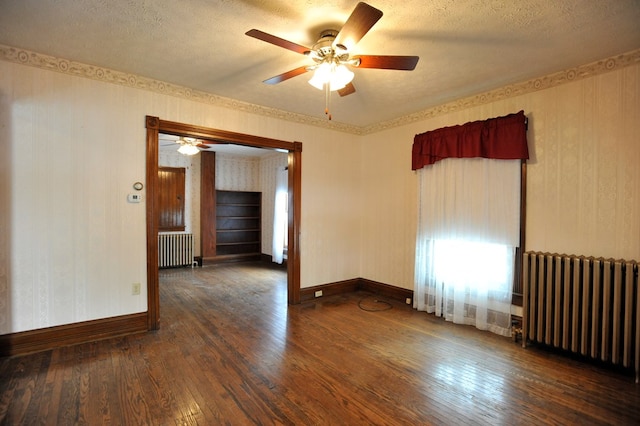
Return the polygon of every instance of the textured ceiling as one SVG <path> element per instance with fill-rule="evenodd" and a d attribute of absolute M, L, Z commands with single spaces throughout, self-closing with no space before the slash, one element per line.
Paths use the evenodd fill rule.
<path fill-rule="evenodd" d="M 340 29 L 356 5 L 357 1 L 273 0 L 0 0 L 0 44 L 146 77 L 261 106 L 313 117 L 324 117 L 324 94 L 308 84 L 309 73 L 272 86 L 261 83 L 265 79 L 309 63 L 307 57 L 244 35 L 247 30 L 254 28 L 311 48 L 322 29 Z M 331 105 L 334 121 L 358 127 L 366 127 L 500 87 L 560 71 L 640 48 L 640 0 L 370 0 L 369 4 L 383 11 L 384 15 L 351 53 L 389 55 L 416 55 L 421 57 L 414 71 L 356 69 L 354 82 L 357 92 L 345 97 L 332 96 Z"/>

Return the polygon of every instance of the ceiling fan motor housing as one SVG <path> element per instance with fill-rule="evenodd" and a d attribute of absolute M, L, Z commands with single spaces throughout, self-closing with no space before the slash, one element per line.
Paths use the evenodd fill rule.
<path fill-rule="evenodd" d="M 338 34 L 338 30 L 325 30 L 321 32 L 320 37 L 314 46 L 310 56 L 318 63 L 335 61 L 341 63 L 348 61 L 349 55 L 345 46 L 339 45 L 334 46 L 334 41 Z"/>

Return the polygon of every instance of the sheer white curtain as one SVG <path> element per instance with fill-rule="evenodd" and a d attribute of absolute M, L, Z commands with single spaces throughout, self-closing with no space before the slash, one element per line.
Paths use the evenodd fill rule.
<path fill-rule="evenodd" d="M 463 159 L 449 158 L 418 170 L 420 183 L 418 230 L 416 246 L 415 288 L 414 307 L 435 314 L 455 323 L 467 324 L 505 336 L 510 335 L 510 311 L 514 268 L 515 250 L 519 243 L 520 215 L 520 160 L 501 160 L 478 158 Z"/>
<path fill-rule="evenodd" d="M 275 193 L 274 214 L 272 256 L 273 262 L 281 264 L 284 258 L 284 250 L 286 239 L 288 222 L 287 213 L 288 191 L 288 172 L 286 167 L 278 167 L 276 171 L 276 184 Z"/>

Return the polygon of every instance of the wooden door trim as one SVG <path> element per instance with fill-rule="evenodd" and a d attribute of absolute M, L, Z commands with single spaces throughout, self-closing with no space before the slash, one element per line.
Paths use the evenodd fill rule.
<path fill-rule="evenodd" d="M 287 273 L 288 304 L 300 304 L 300 247 L 299 243 L 301 214 L 301 169 L 302 143 L 285 141 L 205 127 L 163 120 L 153 116 L 146 116 L 146 190 L 147 274 L 148 330 L 159 329 L 160 320 L 157 236 L 158 232 L 158 222 L 157 218 L 158 204 L 157 178 L 158 168 L 159 134 L 163 133 L 181 136 L 198 138 L 213 142 L 229 143 L 260 148 L 288 150 L 289 190 L 289 210 L 288 225 L 289 229 L 288 246 Z"/>

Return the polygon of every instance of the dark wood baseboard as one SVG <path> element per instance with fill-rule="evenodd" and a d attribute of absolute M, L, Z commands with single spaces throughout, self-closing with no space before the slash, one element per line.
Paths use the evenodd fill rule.
<path fill-rule="evenodd" d="M 261 254 L 255 253 L 249 254 L 227 255 L 216 256 L 214 257 L 201 257 L 201 266 L 213 265 L 223 263 L 241 262 L 261 260 Z"/>
<path fill-rule="evenodd" d="M 60 347 L 117 337 L 130 334 L 147 332 L 148 328 L 147 321 L 147 312 L 139 313 L 57 326 L 15 333 L 0 335 L 0 356 L 4 357 L 44 351 Z"/>
<path fill-rule="evenodd" d="M 300 290 L 301 302 L 312 300 L 316 298 L 316 291 L 322 291 L 322 297 L 339 294 L 349 293 L 355 291 L 362 290 L 377 294 L 396 300 L 406 302 L 408 298 L 412 304 L 414 291 L 362 278 L 348 280 L 332 283 L 304 288 Z"/>
<path fill-rule="evenodd" d="M 338 282 L 310 287 L 300 289 L 300 297 L 302 303 L 316 298 L 315 293 L 318 291 L 322 291 L 322 297 L 353 292 L 358 290 L 359 279 L 352 279 Z"/>
<path fill-rule="evenodd" d="M 287 270 L 287 262 L 286 258 L 281 264 L 274 263 L 272 256 L 264 253 L 258 254 L 228 255 L 204 258 L 199 256 L 195 257 L 194 260 L 200 266 L 205 266 L 223 263 L 248 262 L 252 262 L 259 261 L 267 265 Z"/>
<path fill-rule="evenodd" d="M 59 347 L 72 345 L 137 333 L 143 333 L 148 331 L 147 312 L 58 326 L 15 333 L 0 335 L 0 357 L 20 355 L 48 350 Z M 300 289 L 301 302 L 313 300 L 317 291 L 322 291 L 322 297 L 348 293 L 362 290 L 404 302 L 408 299 L 413 300 L 413 291 L 362 278 L 357 278 L 348 280 L 311 287 Z"/>
<path fill-rule="evenodd" d="M 408 299 L 409 301 L 408 305 L 413 303 L 414 291 L 409 289 L 402 288 L 366 279 L 360 278 L 359 283 L 359 290 L 368 291 L 392 299 L 406 303 Z"/>

